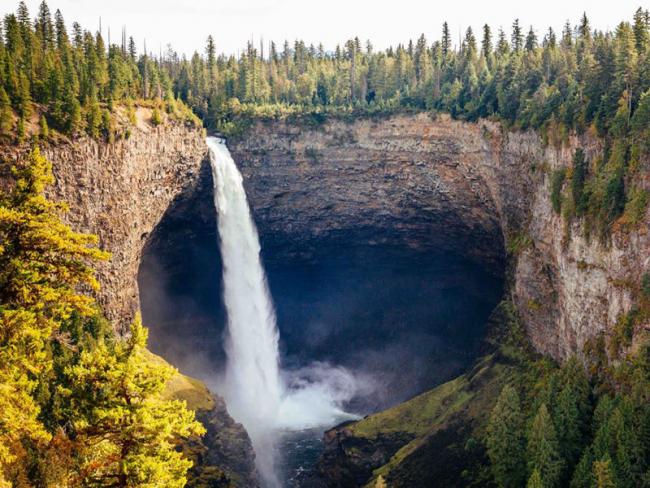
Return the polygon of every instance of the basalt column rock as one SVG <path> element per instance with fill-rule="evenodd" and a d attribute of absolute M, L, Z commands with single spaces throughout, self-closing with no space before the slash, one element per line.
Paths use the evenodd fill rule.
<path fill-rule="evenodd" d="M 98 278 L 101 284 L 98 300 L 106 314 L 119 331 L 126 327 L 139 307 L 137 276 L 142 250 L 149 235 L 173 200 L 182 193 L 188 191 L 196 184 L 201 164 L 206 154 L 203 129 L 169 121 L 165 124 L 157 127 L 146 126 L 134 128 L 129 138 L 107 144 L 87 138 L 76 139 L 72 142 L 45 147 L 44 154 L 52 161 L 56 184 L 49 190 L 51 198 L 69 203 L 70 211 L 65 217 L 75 230 L 98 234 L 100 247 L 112 253 L 111 260 L 98 264 Z"/>

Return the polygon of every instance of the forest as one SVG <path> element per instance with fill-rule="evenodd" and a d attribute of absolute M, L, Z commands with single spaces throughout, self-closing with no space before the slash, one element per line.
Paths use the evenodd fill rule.
<path fill-rule="evenodd" d="M 515 20 L 509 33 L 485 25 L 479 34 L 468 28 L 460 45 L 453 45 L 448 24 L 443 22 L 440 39 L 430 43 L 423 34 L 416 40 L 380 51 L 354 37 L 331 51 L 299 41 L 256 46 L 249 42 L 238 56 L 219 54 L 211 35 L 201 53 L 195 52 L 190 59 L 178 55 L 170 45 L 164 53 L 139 52 L 134 39 L 123 32 L 119 43 L 106 43 L 101 32 L 92 33 L 74 22 L 69 33 L 60 10 L 52 14 L 44 1 L 33 19 L 24 3 L 3 19 L 0 47 L 0 133 L 23 140 L 29 135 L 52 137 L 54 132 L 67 135 L 83 134 L 108 140 L 129 135 L 129 129 L 120 129 L 114 115 L 116 104 L 124 107 L 131 123 L 135 123 L 134 103 L 146 103 L 153 108 L 153 123 L 160 123 L 162 113 L 197 123 L 232 136 L 253 120 L 302 115 L 314 124 L 328 116 L 370 116 L 405 111 L 447 112 L 459 119 L 495 118 L 514 130 L 537 129 L 551 144 L 559 145 L 573 133 L 591 132 L 606 141 L 602 159 L 580 163 L 573 175 L 553 174 L 554 207 L 567 218 L 584 217 L 588 232 L 603 237 L 615 223 L 636 226 L 650 197 L 634 181 L 641 155 L 650 150 L 650 14 L 640 7 L 629 21 L 620 22 L 613 33 L 592 30 L 586 13 L 575 26 L 568 22 L 559 34 L 550 28 L 542 36 Z"/>
<path fill-rule="evenodd" d="M 536 32 L 514 21 L 508 33 L 485 25 L 479 33 L 468 28 L 459 45 L 453 44 L 447 23 L 442 24 L 440 38 L 432 42 L 424 36 L 381 51 L 355 37 L 329 51 L 300 41 L 246 46 L 238 56 L 219 54 L 212 37 L 188 59 L 169 48 L 158 54 L 138 49 L 134 38 L 123 33 L 117 43 L 74 23 L 69 31 L 61 11 L 52 12 L 44 1 L 34 16 L 21 1 L 15 14 L 5 15 L 0 30 L 0 138 L 3 143 L 32 146 L 13 171 L 15 186 L 0 193 L 0 487 L 129 486 L 184 486 L 191 463 L 178 448 L 183 439 L 202 434 L 203 428 L 183 403 L 160 396 L 174 369 L 150 361 L 146 348 L 146 329 L 136 319 L 128 339 L 116 338 L 97 303 L 77 290 L 98 287 L 93 270 L 96 262 L 108 258 L 93 236 L 73 232 L 60 217 L 66 206 L 45 199 L 44 188 L 53 183 L 52 168 L 37 147 L 65 138 L 87 137 L 109 141 L 129 137 L 129 129 L 115 120 L 118 106 L 135 125 L 135 106 L 152 107 L 152 124 L 161 124 L 162 114 L 235 137 L 250 121 L 295 117 L 315 125 L 330 117 L 377 117 L 400 112 L 448 113 L 461 120 L 494 119 L 510 130 L 537 130 L 547 143 L 559 146 L 574 134 L 589 133 L 603 141 L 604 153 L 598 160 L 587 160 L 584 150 L 576 150 L 571 167 L 549 175 L 553 209 L 568 221 L 582 221 L 586 233 L 605 240 L 615 230 L 639 228 L 650 198 L 639 177 L 650 152 L 650 13 L 640 8 L 611 32 L 594 31 L 586 14 L 574 25 L 568 22 L 561 31 Z M 485 439 L 485 484 L 508 487 L 650 487 L 650 351 L 647 347 L 626 355 L 633 326 L 650 315 L 650 277 L 638 294 L 638 308 L 621 320 L 615 338 L 607 343 L 601 338 L 588 345 L 586 365 L 574 358 L 561 368 L 518 345 L 514 360 L 522 363 L 521 373 L 502 392 L 487 421 Z"/>

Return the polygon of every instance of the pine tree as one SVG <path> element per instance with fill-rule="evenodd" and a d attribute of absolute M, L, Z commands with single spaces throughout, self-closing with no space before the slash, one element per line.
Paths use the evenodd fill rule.
<path fill-rule="evenodd" d="M 561 373 L 561 389 L 554 402 L 554 417 L 561 455 L 565 462 L 568 475 L 578 461 L 584 446 L 587 433 L 587 424 L 590 414 L 589 397 L 590 389 L 584 367 L 579 359 L 571 357 L 562 368 Z"/>
<path fill-rule="evenodd" d="M 25 119 L 22 116 L 18 118 L 16 134 L 17 132 L 17 140 L 18 144 L 21 144 L 25 141 L 26 135 Z"/>
<path fill-rule="evenodd" d="M 571 24 L 567 21 L 563 27 L 561 45 L 565 50 L 571 49 L 573 45 L 573 33 L 572 29 Z"/>
<path fill-rule="evenodd" d="M 590 23 L 587 17 L 586 13 L 583 13 L 580 24 L 578 28 L 578 33 L 581 40 L 587 42 L 591 40 L 591 30 Z"/>
<path fill-rule="evenodd" d="M 157 106 L 155 106 L 152 111 L 151 121 L 152 125 L 157 126 L 161 124 L 162 120 L 160 112 Z"/>
<path fill-rule="evenodd" d="M 498 39 L 497 46 L 497 53 L 500 57 L 504 57 L 509 51 L 509 45 L 507 40 L 506 35 L 503 29 L 499 29 Z"/>
<path fill-rule="evenodd" d="M 211 91 L 215 89 L 216 75 L 216 50 L 213 38 L 210 34 L 207 40 L 206 50 L 208 71 L 208 79 Z"/>
<path fill-rule="evenodd" d="M 21 470 L 28 469 L 28 463 L 22 458 L 25 454 L 24 443 L 29 441 L 39 446 L 51 437 L 38 420 L 39 407 L 33 396 L 39 376 L 49 370 L 52 364 L 46 346 L 56 335 L 60 324 L 74 313 L 84 316 L 94 313 L 94 303 L 91 297 L 78 294 L 77 289 L 81 285 L 96 289 L 97 285 L 89 260 L 105 259 L 107 255 L 95 248 L 96 237 L 73 232 L 60 218 L 60 212 L 66 208 L 48 201 L 44 195 L 45 187 L 53 182 L 51 166 L 36 147 L 15 170 L 15 186 L 7 193 L 0 193 L 0 291 L 0 417 L 0 480 L 7 477 L 8 470 L 13 466 Z"/>
<path fill-rule="evenodd" d="M 39 122 L 39 137 L 43 140 L 47 140 L 49 137 L 49 129 L 45 116 L 41 115 Z"/>
<path fill-rule="evenodd" d="M 516 52 L 522 51 L 524 38 L 522 30 L 519 24 L 519 19 L 515 19 L 512 26 L 511 42 L 513 50 Z"/>
<path fill-rule="evenodd" d="M 523 418 L 518 395 L 513 387 L 506 385 L 503 389 L 491 414 L 487 429 L 487 450 L 491 463 L 491 471 L 498 485 L 502 487 L 520 487 L 524 480 L 525 472 Z"/>
<path fill-rule="evenodd" d="M 99 137 L 100 133 L 101 121 L 101 110 L 97 98 L 93 95 L 89 100 L 86 109 L 86 131 L 89 136 L 95 139 Z"/>
<path fill-rule="evenodd" d="M 186 409 L 185 401 L 163 399 L 162 393 L 168 380 L 176 372 L 173 368 L 155 359 L 146 349 L 147 331 L 137 316 L 127 340 L 116 340 L 112 344 L 102 343 L 96 348 L 82 353 L 77 364 L 69 366 L 66 371 L 71 387 L 68 393 L 71 399 L 71 407 L 76 414 L 73 424 L 76 440 L 80 447 L 85 464 L 81 468 L 84 486 L 113 486 L 117 487 L 148 486 L 183 487 L 186 483 L 186 473 L 193 463 L 175 448 L 182 438 L 202 434 L 205 430 L 194 418 L 194 413 Z"/>
<path fill-rule="evenodd" d="M 538 470 L 542 478 L 545 488 L 550 488 L 558 486 L 562 472 L 563 466 L 563 462 L 560 456 L 555 429 L 550 415 L 545 404 L 542 404 L 539 408 L 532 424 L 528 437 L 527 457 L 530 471 Z"/>
<path fill-rule="evenodd" d="M 534 469 L 526 484 L 526 488 L 544 488 L 545 486 L 542 479 L 541 475 L 538 469 Z"/>
<path fill-rule="evenodd" d="M 443 60 L 445 63 L 451 52 L 451 37 L 448 25 L 446 21 L 443 24 L 442 36 L 441 45 Z"/>
<path fill-rule="evenodd" d="M 614 476 L 611 464 L 611 459 L 607 457 L 599 461 L 595 461 L 593 464 L 593 468 L 595 483 L 595 488 L 616 488 L 617 486 L 614 480 Z"/>
<path fill-rule="evenodd" d="M 32 110 L 31 85 L 29 80 L 27 76 L 24 72 L 21 72 L 19 78 L 18 106 L 18 110 L 20 114 L 23 118 L 28 118 L 32 114 Z"/>
<path fill-rule="evenodd" d="M 633 28 L 637 52 L 640 54 L 646 52 L 650 44 L 650 26 L 648 20 L 648 12 L 639 7 L 634 15 L 634 23 Z"/>
<path fill-rule="evenodd" d="M 572 488 L 592 488 L 595 483 L 592 466 L 594 458 L 591 446 L 584 451 L 584 452 L 572 475 L 570 486 Z"/>
<path fill-rule="evenodd" d="M 525 47 L 526 51 L 531 52 L 537 49 L 538 45 L 537 37 L 535 32 L 533 28 L 531 26 L 527 35 L 525 43 Z"/>
<path fill-rule="evenodd" d="M 135 62 L 137 53 L 137 50 L 133 36 L 129 37 L 128 50 L 129 56 L 132 62 Z"/>
<path fill-rule="evenodd" d="M 583 215 L 587 208 L 588 199 L 584 191 L 588 166 L 584 152 L 580 147 L 575 152 L 573 158 L 573 168 L 571 180 L 571 191 L 576 212 L 579 215 Z"/>
<path fill-rule="evenodd" d="M 42 43 L 42 49 L 45 50 L 51 49 L 54 43 L 54 27 L 52 21 L 51 14 L 47 3 L 43 0 L 39 6 L 39 10 L 36 23 L 36 28 Z"/>
<path fill-rule="evenodd" d="M 11 107 L 11 103 L 7 94 L 4 88 L 0 84 L 0 133 L 4 133 L 6 134 L 10 132 L 13 126 L 13 111 Z"/>
<path fill-rule="evenodd" d="M 492 41 L 492 35 L 490 27 L 487 23 L 483 27 L 483 36 L 481 44 L 481 52 L 483 56 L 486 60 L 490 58 L 493 50 Z"/>

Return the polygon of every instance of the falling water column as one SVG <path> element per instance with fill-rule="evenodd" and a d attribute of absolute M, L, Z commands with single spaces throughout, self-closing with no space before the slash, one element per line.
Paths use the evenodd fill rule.
<path fill-rule="evenodd" d="M 260 243 L 247 201 L 242 178 L 226 146 L 220 139 L 209 137 L 207 143 L 210 151 L 214 188 L 214 199 L 218 217 L 218 228 L 223 267 L 224 300 L 228 318 L 228 334 L 226 346 L 227 359 L 224 392 L 231 415 L 246 427 L 255 448 L 258 469 L 268 486 L 279 486 L 275 470 L 275 454 L 272 431 L 280 407 L 282 391 L 279 368 L 278 333 L 275 314 L 264 271 L 260 259 Z"/>

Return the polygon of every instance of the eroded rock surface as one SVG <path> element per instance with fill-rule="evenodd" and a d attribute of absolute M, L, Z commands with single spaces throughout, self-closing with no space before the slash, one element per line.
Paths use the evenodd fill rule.
<path fill-rule="evenodd" d="M 470 123 L 422 114 L 375 119 L 359 119 L 351 123 L 333 120 L 316 125 L 285 122 L 256 123 L 244 136 L 228 143 L 244 175 L 246 190 L 262 237 L 269 236 L 263 243 L 266 255 L 309 260 L 323 242 L 345 243 L 335 237 L 353 235 L 371 245 L 380 234 L 384 244 L 425 249 L 448 249 L 477 260 L 495 271 L 504 260 L 502 242 L 525 241 L 515 255 L 513 299 L 523 318 L 535 349 L 559 359 L 581 350 L 586 341 L 600 332 L 613 329 L 617 319 L 632 307 L 633 290 L 650 267 L 650 238 L 648 231 L 649 214 L 640 230 L 614 233 L 610 244 L 586 239 L 578 221 L 567 230 L 562 217 L 553 211 L 550 200 L 550 172 L 557 167 L 570 167 L 575 148 L 582 147 L 591 161 L 602 152 L 599 143 L 587 135 L 569 140 L 561 149 L 546 144 L 534 132 L 504 132 L 498 124 L 485 121 Z"/>
<path fill-rule="evenodd" d="M 98 265 L 98 277 L 101 284 L 98 300 L 109 317 L 120 331 L 126 327 L 139 307 L 137 275 L 143 248 L 149 235 L 173 200 L 180 194 L 194 186 L 206 151 L 202 129 L 171 122 L 148 130 L 134 128 L 129 139 L 119 140 L 112 144 L 106 144 L 86 138 L 77 139 L 73 142 L 46 147 L 43 152 L 52 161 L 56 183 L 49 191 L 52 198 L 69 203 L 70 210 L 66 218 L 75 230 L 98 234 L 100 247 L 112 253 L 111 260 Z"/>

